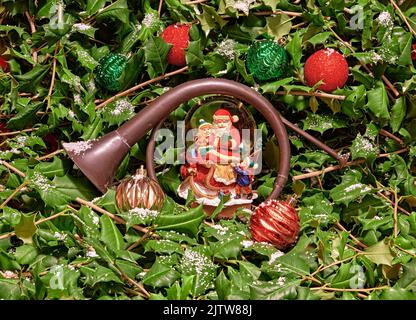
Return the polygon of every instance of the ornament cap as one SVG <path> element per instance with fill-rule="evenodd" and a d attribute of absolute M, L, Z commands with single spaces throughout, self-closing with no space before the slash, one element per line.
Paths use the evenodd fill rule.
<path fill-rule="evenodd" d="M 136 171 L 136 175 L 135 173 L 136 176 L 145 177 L 147 176 L 147 171 L 148 170 L 144 169 L 144 165 L 141 165 L 140 168 L 139 167 Z"/>

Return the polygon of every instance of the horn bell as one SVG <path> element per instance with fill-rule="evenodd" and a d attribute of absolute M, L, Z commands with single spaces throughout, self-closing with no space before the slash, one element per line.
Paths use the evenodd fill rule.
<path fill-rule="evenodd" d="M 108 185 L 112 182 L 116 171 L 120 163 L 129 151 L 130 147 L 124 138 L 115 130 L 98 139 L 86 141 L 82 141 L 67 143 L 62 143 L 63 148 L 71 159 L 90 181 L 103 193 L 105 193 Z"/>

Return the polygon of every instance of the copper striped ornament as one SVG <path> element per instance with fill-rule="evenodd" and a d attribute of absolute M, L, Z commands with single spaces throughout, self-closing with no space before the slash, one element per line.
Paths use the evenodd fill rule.
<path fill-rule="evenodd" d="M 136 208 L 140 208 L 160 211 L 163 205 L 164 199 L 164 192 L 158 183 L 154 180 L 148 177 L 145 169 L 141 165 L 141 168 L 137 170 L 136 174 L 122 181 L 118 186 L 116 192 L 116 203 L 117 209 L 121 212 L 127 212 Z"/>
<path fill-rule="evenodd" d="M 295 243 L 299 233 L 300 227 L 298 214 L 292 205 L 293 197 L 287 201 L 270 200 L 262 203 L 255 210 L 250 220 L 250 231 L 254 240 L 258 242 L 266 242 L 272 244 L 281 250 L 286 249 Z"/>

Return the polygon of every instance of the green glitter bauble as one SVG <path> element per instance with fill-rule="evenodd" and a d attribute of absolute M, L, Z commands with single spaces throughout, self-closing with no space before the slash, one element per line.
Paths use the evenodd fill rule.
<path fill-rule="evenodd" d="M 254 43 L 248 51 L 246 64 L 249 71 L 257 81 L 266 81 L 279 78 L 281 76 L 286 72 L 289 64 L 289 58 L 287 52 L 278 43 L 268 40 Z"/>
<path fill-rule="evenodd" d="M 100 65 L 95 69 L 95 78 L 97 83 L 102 87 L 110 91 L 117 91 L 121 90 L 124 86 L 124 84 L 121 80 L 123 73 L 127 63 L 127 58 L 119 54 L 111 53 L 99 60 Z"/>

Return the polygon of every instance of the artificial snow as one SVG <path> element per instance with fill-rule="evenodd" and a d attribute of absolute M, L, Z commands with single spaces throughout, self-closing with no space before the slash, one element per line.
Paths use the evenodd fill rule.
<path fill-rule="evenodd" d="M 227 39 L 227 40 L 222 41 L 215 50 L 216 53 L 229 60 L 233 60 L 236 54 L 235 48 L 236 44 L 236 42 L 235 41 L 231 39 Z"/>
<path fill-rule="evenodd" d="M 80 155 L 82 154 L 89 149 L 92 148 L 92 142 L 95 140 L 90 140 L 88 141 L 81 141 L 68 143 L 64 143 L 63 145 L 69 153 L 70 152 L 76 155 Z"/>

